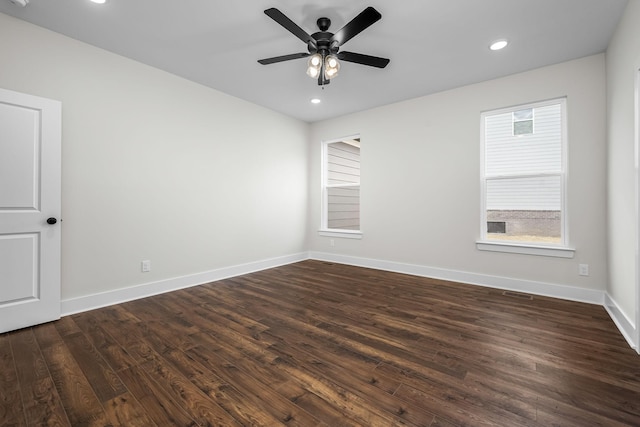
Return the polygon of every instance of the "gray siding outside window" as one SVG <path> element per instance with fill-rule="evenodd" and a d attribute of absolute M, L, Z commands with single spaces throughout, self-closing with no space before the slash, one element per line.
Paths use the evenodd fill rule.
<path fill-rule="evenodd" d="M 351 144 L 343 142 L 327 143 L 326 179 L 327 221 L 327 229 L 360 230 L 360 148 Z"/>
<path fill-rule="evenodd" d="M 513 121 L 512 112 L 486 117 L 485 135 L 485 174 L 487 178 L 486 209 L 491 210 L 561 210 L 562 136 L 561 108 L 560 103 L 535 109 L 535 133 L 524 135 L 513 135 Z M 549 176 L 539 177 L 541 173 Z"/>

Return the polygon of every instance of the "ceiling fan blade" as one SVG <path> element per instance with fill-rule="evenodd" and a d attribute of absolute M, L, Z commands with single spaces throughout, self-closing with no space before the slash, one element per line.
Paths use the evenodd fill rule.
<path fill-rule="evenodd" d="M 338 42 L 338 46 L 341 46 L 377 21 L 381 19 L 381 15 L 377 10 L 372 7 L 368 7 L 331 37 L 331 42 Z"/>
<path fill-rule="evenodd" d="M 350 52 L 339 52 L 337 56 L 341 60 L 375 67 L 380 68 L 385 68 L 390 61 L 389 59 L 362 54 Z"/>
<path fill-rule="evenodd" d="M 306 44 L 308 45 L 310 44 L 315 47 L 317 42 L 306 32 L 276 8 L 269 8 L 264 11 L 264 13 L 290 32 Z"/>
<path fill-rule="evenodd" d="M 291 60 L 308 57 L 311 54 L 307 53 L 294 53 L 296 54 L 292 54 L 275 57 L 258 60 L 259 63 L 263 65 L 267 65 L 280 62 Z"/>

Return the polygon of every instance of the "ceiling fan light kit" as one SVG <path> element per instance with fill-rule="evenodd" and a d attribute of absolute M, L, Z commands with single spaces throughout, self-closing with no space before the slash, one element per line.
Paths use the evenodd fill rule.
<path fill-rule="evenodd" d="M 329 80 L 337 76 L 340 68 L 340 64 L 336 55 L 331 54 L 326 56 L 325 61 L 325 79 Z"/>
<path fill-rule="evenodd" d="M 267 9 L 263 12 L 306 44 L 308 53 L 303 52 L 258 60 L 262 65 L 267 65 L 290 60 L 308 57 L 306 74 L 312 78 L 318 79 L 318 85 L 322 86 L 327 84 L 338 75 L 341 65 L 339 60 L 380 68 L 384 68 L 390 61 L 389 59 L 351 52 L 340 52 L 341 46 L 377 21 L 381 19 L 381 14 L 372 7 L 368 7 L 336 33 L 328 32 L 331 22 L 329 18 L 322 17 L 317 20 L 317 24 L 320 31 L 310 35 L 292 21 L 276 8 Z"/>
<path fill-rule="evenodd" d="M 321 54 L 315 54 L 311 55 L 308 61 L 307 75 L 312 78 L 316 79 L 320 75 L 323 63 Z"/>

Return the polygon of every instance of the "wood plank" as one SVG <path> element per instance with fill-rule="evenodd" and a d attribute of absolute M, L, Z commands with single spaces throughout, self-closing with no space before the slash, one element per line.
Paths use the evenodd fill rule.
<path fill-rule="evenodd" d="M 204 335 L 199 337 L 203 347 L 210 353 L 215 352 L 221 362 L 233 372 L 237 369 L 239 374 L 253 379 L 253 382 L 246 382 L 243 389 L 247 395 L 269 395 L 269 399 L 257 401 L 255 405 L 266 405 L 267 409 L 281 420 L 288 419 L 287 424 L 305 425 L 316 423 L 315 419 L 320 420 L 320 424 L 352 426 L 362 425 L 358 421 L 345 414 L 315 394 L 302 387 L 289 376 L 285 374 L 271 364 L 271 359 L 275 356 L 257 346 L 241 345 L 234 339 L 228 340 L 228 336 L 208 337 Z M 269 389 L 273 389 L 276 393 L 268 393 Z M 309 420 L 308 413 L 312 416 L 314 420 Z M 288 401 L 296 404 L 291 405 Z"/>
<path fill-rule="evenodd" d="M 25 417 L 23 410 L 20 392 L 17 388 L 8 388 L 0 390 L 0 425 L 5 426 L 19 427 L 20 426 L 26 426 Z"/>
<path fill-rule="evenodd" d="M 34 333 L 38 342 L 47 345 L 41 350 L 57 391 L 64 406 L 71 425 L 75 426 L 92 425 L 108 425 L 104 410 L 87 379 L 63 341 L 53 324 L 49 323 L 34 328 Z"/>
<path fill-rule="evenodd" d="M 347 405 L 359 414 L 358 418 L 362 423 L 370 425 L 389 425 L 402 424 L 394 413 L 407 414 L 408 410 L 402 408 L 402 404 L 394 402 L 384 406 L 394 408 L 392 413 L 378 407 L 386 399 L 377 399 L 377 405 L 369 407 L 359 394 L 355 393 L 335 382 L 323 382 L 321 374 L 297 366 L 292 366 L 294 357 L 289 354 L 285 354 L 277 349 L 277 344 L 269 344 L 265 353 L 259 344 L 251 345 L 251 338 L 243 339 L 241 335 L 235 335 L 229 328 L 222 328 L 216 336 L 222 340 L 226 340 L 233 345 L 242 347 L 244 351 L 251 353 L 256 360 L 262 360 L 264 354 L 267 362 L 297 382 L 299 387 L 320 397 L 335 406 L 336 402 L 348 399 L 350 400 L 343 405 Z M 230 353 L 228 360 L 242 360 L 243 353 Z M 420 426 L 425 416 L 424 412 L 420 418 Z M 427 426 L 431 421 L 433 416 L 429 414 Z M 387 394 L 388 400 L 395 400 Z M 367 388 L 368 382 L 361 385 Z M 380 396 L 386 394 L 380 390 Z M 256 377 L 255 369 L 252 376 Z M 369 393 L 376 393 L 371 389 Z M 224 346 L 223 342 L 218 345 Z M 293 371 L 297 375 L 292 375 Z"/>
<path fill-rule="evenodd" d="M 465 426 L 487 426 L 502 427 L 506 426 L 521 427 L 529 427 L 539 425 L 533 420 L 526 421 L 522 420 L 517 421 L 512 418 L 506 418 L 500 414 L 495 413 L 490 409 L 475 406 L 464 400 L 464 397 L 452 394 L 441 398 L 433 394 L 433 388 L 426 391 L 420 390 L 403 384 L 396 392 L 396 396 L 404 400 L 429 409 L 448 419 L 452 419 L 454 423 Z"/>
<path fill-rule="evenodd" d="M 160 342 L 164 344 L 169 349 L 177 348 L 183 350 L 190 349 L 193 345 L 188 336 L 199 331 L 183 317 L 181 313 L 167 309 L 167 307 L 151 298 L 144 299 L 130 302 L 123 305 L 128 311 L 135 313 L 137 317 L 143 322 L 140 326 L 149 327 Z"/>
<path fill-rule="evenodd" d="M 267 411 L 254 405 L 248 403 L 250 399 L 233 386 L 210 371 L 193 359 L 179 350 L 173 350 L 165 355 L 168 361 L 186 377 L 221 407 L 244 425 L 267 425 L 271 426 L 284 425 L 283 421 L 278 419 Z"/>
<path fill-rule="evenodd" d="M 187 351 L 189 356 L 219 377 L 232 384 L 246 396 L 252 404 L 270 413 L 280 422 L 290 426 L 313 426 L 322 424 L 319 420 L 297 407 L 290 401 L 285 399 L 268 386 L 245 373 L 231 362 L 221 357 L 216 352 L 212 353 L 197 346 Z"/>
<path fill-rule="evenodd" d="M 316 357 L 320 360 L 348 371 L 351 376 L 355 376 L 359 380 L 372 385 L 389 394 L 393 394 L 399 386 L 401 382 L 391 378 L 377 375 L 375 368 L 379 365 L 379 361 L 371 358 L 367 355 L 344 347 L 337 343 L 329 340 L 322 336 L 316 335 L 311 332 L 306 332 L 302 334 L 295 329 L 279 323 L 273 322 L 271 328 L 267 333 L 272 334 L 285 342 L 287 337 L 295 343 L 295 347 L 300 347 L 306 352 Z"/>
<path fill-rule="evenodd" d="M 112 400 L 123 394 L 127 391 L 115 372 L 111 368 L 104 360 L 100 354 L 86 337 L 82 333 L 64 336 L 63 340 L 71 354 L 89 382 L 93 390 L 101 403 Z"/>
<path fill-rule="evenodd" d="M 548 397 L 542 396 L 537 399 L 537 421 L 541 426 L 558 425 L 572 427 L 596 426 L 603 427 L 626 427 L 638 425 L 637 423 L 630 424 L 617 421 L 605 416 L 599 415 L 587 410 L 578 408 L 569 404 L 564 403 Z"/>
<path fill-rule="evenodd" d="M 116 340 L 117 344 L 123 348 L 133 359 L 136 365 L 141 364 L 156 357 L 156 353 L 161 353 L 171 348 L 166 343 L 153 334 L 154 330 L 139 319 L 130 313 L 122 306 L 114 306 L 108 308 L 92 312 L 101 324 L 101 328 L 112 337 Z M 157 351 L 148 342 L 145 338 L 151 340 Z"/>
<path fill-rule="evenodd" d="M 136 362 L 116 340 L 103 328 L 101 322 L 93 315 L 100 310 L 78 314 L 72 316 L 73 320 L 82 330 L 85 336 L 89 340 L 112 369 L 116 371 L 129 368 L 136 365 Z"/>
<path fill-rule="evenodd" d="M 196 426 L 197 424 L 171 397 L 167 391 L 155 381 L 152 378 L 144 369 L 139 369 L 136 367 L 125 369 L 119 372 L 119 376 L 130 392 L 141 405 L 154 423 L 159 426 Z"/>
<path fill-rule="evenodd" d="M 116 397 L 104 403 L 104 406 L 107 418 L 112 426 L 133 427 L 152 427 L 157 425 L 150 417 L 138 401 L 128 392 Z"/>
<path fill-rule="evenodd" d="M 367 411 L 373 414 L 379 411 L 393 415 L 398 420 L 405 420 L 407 425 L 429 426 L 434 418 L 434 414 L 427 411 L 420 407 L 409 402 L 403 401 L 379 388 L 377 384 L 379 381 L 373 372 L 365 372 L 361 377 L 355 372 L 354 365 L 349 364 L 349 369 L 342 367 L 337 360 L 328 358 L 326 353 L 303 341 L 293 343 L 284 338 L 280 343 L 270 346 L 270 349 L 281 357 L 285 357 L 289 360 L 294 360 L 299 364 L 306 367 L 307 371 L 316 378 L 335 377 L 334 381 L 336 385 L 347 390 L 362 399 L 362 403 Z M 369 400 L 375 401 L 375 407 L 369 406 Z"/>
<path fill-rule="evenodd" d="M 441 417 L 435 417 L 435 418 L 430 427 L 460 427 L 460 426 Z"/>
<path fill-rule="evenodd" d="M 160 356 L 152 361 L 147 362 L 142 366 L 152 378 L 166 390 L 174 401 L 178 403 L 199 425 L 223 426 L 240 426 L 241 424 L 215 402 L 213 401 L 196 386 L 176 370 Z"/>
<path fill-rule="evenodd" d="M 542 381 L 549 381 L 553 380 L 558 398 L 556 399 L 564 403 L 600 416 L 604 415 L 615 421 L 632 425 L 640 421 L 640 393 L 635 391 L 602 382 L 596 379 L 541 364 L 537 368 L 537 372 L 542 375 Z M 608 415 L 613 408 L 615 415 Z M 636 369 L 640 370 L 640 365 Z"/>
<path fill-rule="evenodd" d="M 59 395 L 56 389 L 48 368 L 39 347 L 32 329 L 27 327 L 10 335 L 12 349 L 20 356 L 15 359 L 20 387 L 21 394 L 28 425 L 69 425 L 69 421 Z"/>
<path fill-rule="evenodd" d="M 0 425 L 5 426 L 26 426 L 25 414 L 23 410 L 19 383 L 11 345 L 9 338 L 10 334 L 0 334 Z"/>
<path fill-rule="evenodd" d="M 410 366 L 418 371 L 427 371 L 435 375 L 444 375 L 445 377 L 462 378 L 465 374 L 465 370 L 452 370 L 442 365 L 433 362 L 431 357 L 425 358 L 421 350 L 419 354 L 409 352 L 406 345 L 398 347 L 394 344 L 394 340 L 382 338 L 377 330 L 373 331 L 369 328 L 348 324 L 345 319 L 336 319 L 335 315 L 314 314 L 312 318 L 299 313 L 303 316 L 301 320 L 288 319 L 301 328 L 306 328 L 309 323 L 317 323 L 315 332 L 320 333 L 319 329 L 323 330 L 325 336 L 330 336 L 339 341 L 348 349 L 365 354 L 369 357 L 378 360 L 384 360 Z M 263 299 L 273 304 L 277 303 L 276 299 L 252 289 L 243 289 L 239 291 L 254 297 Z M 298 311 L 292 303 L 286 305 L 287 311 L 274 311 L 271 317 L 291 317 L 291 313 Z"/>
<path fill-rule="evenodd" d="M 76 334 L 80 334 L 82 331 L 74 321 L 72 317 L 66 316 L 68 317 L 63 317 L 57 321 L 53 323 L 56 329 L 61 337 L 65 337 Z"/>

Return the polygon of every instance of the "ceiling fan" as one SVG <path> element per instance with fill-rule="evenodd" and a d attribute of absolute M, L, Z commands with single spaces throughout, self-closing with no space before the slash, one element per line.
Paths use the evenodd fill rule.
<path fill-rule="evenodd" d="M 339 50 L 345 43 L 382 18 L 381 14 L 372 7 L 368 7 L 358 15 L 335 34 L 328 31 L 332 21 L 328 18 L 322 17 L 317 20 L 317 25 L 320 31 L 310 35 L 301 28 L 276 8 L 267 9 L 263 12 L 307 45 L 308 52 L 297 53 L 258 60 L 260 64 L 266 65 L 296 59 L 309 57 L 307 73 L 312 78 L 318 78 L 318 85 L 324 85 L 330 83 L 330 79 L 336 76 L 340 66 L 339 60 L 380 68 L 385 68 L 391 60 L 384 58 L 357 53 L 343 51 Z"/>

